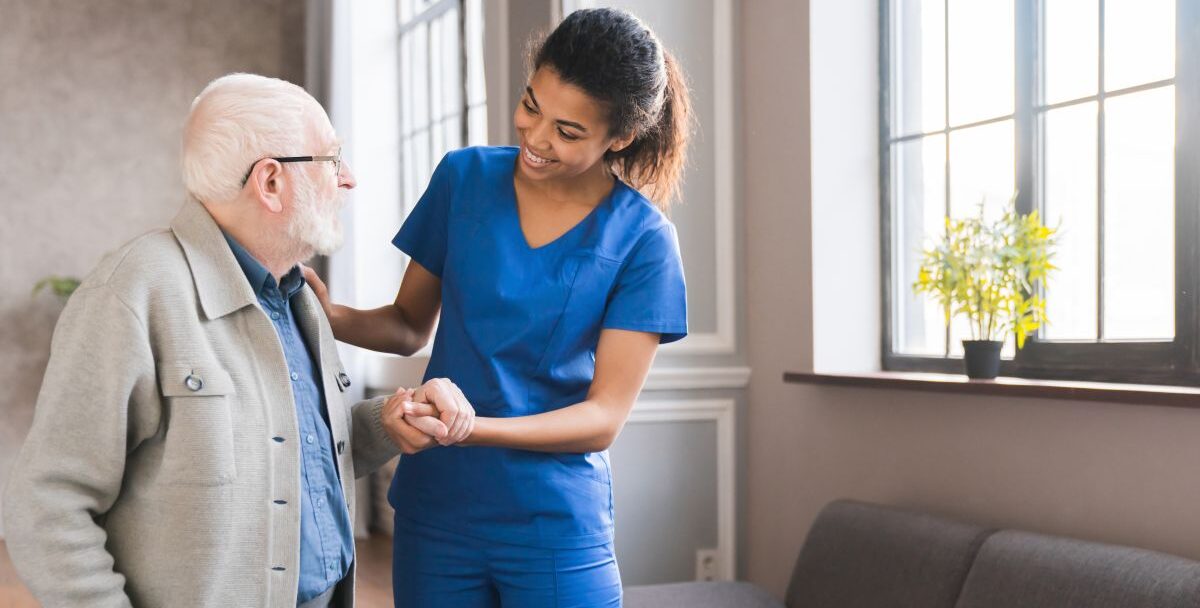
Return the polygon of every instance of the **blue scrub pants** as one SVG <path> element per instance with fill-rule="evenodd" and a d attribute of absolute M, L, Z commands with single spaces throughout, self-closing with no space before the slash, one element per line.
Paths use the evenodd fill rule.
<path fill-rule="evenodd" d="M 393 587 L 395 608 L 620 608 L 622 589 L 612 544 L 578 549 L 549 549 L 503 544 L 422 526 L 397 515 L 393 545 Z"/>

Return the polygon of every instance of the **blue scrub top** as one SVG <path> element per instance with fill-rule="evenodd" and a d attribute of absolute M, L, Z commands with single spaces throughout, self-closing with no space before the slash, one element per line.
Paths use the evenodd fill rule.
<path fill-rule="evenodd" d="M 618 179 L 609 195 L 582 221 L 556 240 L 536 249 L 529 246 L 520 225 L 513 180 L 518 148 L 475 147 L 451 152 L 440 162 L 426 191 L 392 242 L 442 281 L 442 312 L 425 378 L 447 377 L 458 385 L 481 417 L 513 417 L 542 413 L 584 401 L 593 377 L 600 330 L 609 328 L 659 333 L 663 344 L 683 338 L 687 332 L 684 275 L 674 226 L 652 203 Z M 496 541 L 551 548 L 576 548 L 608 543 L 613 539 L 612 491 L 608 453 L 549 453 L 490 447 L 440 447 L 402 458 L 388 496 L 398 515 L 418 523 Z"/>

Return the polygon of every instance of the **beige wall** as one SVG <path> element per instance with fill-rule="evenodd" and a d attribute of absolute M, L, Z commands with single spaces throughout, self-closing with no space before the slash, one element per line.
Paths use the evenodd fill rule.
<path fill-rule="evenodd" d="M 211 79 L 231 71 L 249 71 L 303 81 L 303 3 L 292 0 L 56 0 L 52 1 L 0 0 L 0 485 L 7 480 L 7 472 L 31 421 L 59 305 L 51 296 L 30 297 L 31 286 L 44 274 L 85 274 L 104 253 L 137 234 L 167 224 L 184 198 L 177 165 L 181 122 L 193 97 Z"/>
<path fill-rule="evenodd" d="M 755 0 L 740 3 L 744 125 L 743 194 L 747 225 L 748 324 L 752 377 L 745 446 L 746 470 L 741 575 L 782 595 L 797 552 L 817 511 L 830 500 L 847 497 L 918 507 L 999 526 L 1011 526 L 1147 547 L 1200 559 L 1200 410 L 1042 400 L 951 396 L 908 392 L 787 385 L 781 381 L 783 371 L 813 369 L 812 225 L 809 81 L 809 2 L 792 0 Z"/>

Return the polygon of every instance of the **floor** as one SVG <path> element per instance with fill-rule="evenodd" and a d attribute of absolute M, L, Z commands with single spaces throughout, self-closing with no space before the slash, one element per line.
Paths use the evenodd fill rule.
<path fill-rule="evenodd" d="M 360 539 L 357 543 L 359 565 L 358 570 L 356 606 L 360 608 L 392 608 L 391 577 L 391 538 L 383 535 L 374 535 L 368 539 Z M 39 608 L 37 602 L 16 575 L 4 543 L 0 540 L 0 608 Z"/>

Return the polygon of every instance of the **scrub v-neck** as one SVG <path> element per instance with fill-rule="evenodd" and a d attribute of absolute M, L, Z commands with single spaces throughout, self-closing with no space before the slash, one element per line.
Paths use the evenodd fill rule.
<path fill-rule="evenodd" d="M 512 223 L 516 228 L 516 233 L 526 252 L 539 252 L 551 250 L 577 232 L 582 230 L 583 226 L 590 223 L 597 214 L 600 209 L 610 204 L 617 190 L 622 184 L 621 180 L 614 177 L 611 189 L 583 218 L 566 231 L 554 239 L 537 247 L 531 245 L 520 219 L 518 197 L 515 184 L 517 167 L 514 162 L 513 171 L 513 176 L 509 183 L 509 189 L 510 200 L 507 206 Z M 520 162 L 519 156 L 515 161 Z"/>

